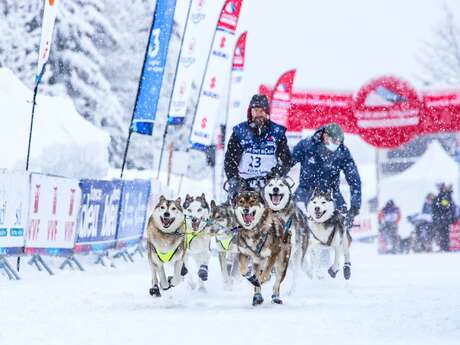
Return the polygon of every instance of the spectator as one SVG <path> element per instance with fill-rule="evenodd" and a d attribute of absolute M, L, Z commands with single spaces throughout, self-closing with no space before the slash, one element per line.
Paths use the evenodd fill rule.
<path fill-rule="evenodd" d="M 452 197 L 452 185 L 447 185 L 443 183 L 438 184 L 439 194 L 433 199 L 433 217 L 434 235 L 439 245 L 441 251 L 449 252 L 449 241 L 450 225 L 454 223 L 456 219 L 456 206 Z"/>
<path fill-rule="evenodd" d="M 378 214 L 378 218 L 380 235 L 383 241 L 384 248 L 381 248 L 381 252 L 386 253 L 392 253 L 394 254 L 399 252 L 399 244 L 398 225 L 400 221 L 401 217 L 401 212 L 399 208 L 395 204 L 393 200 L 389 200 Z"/>

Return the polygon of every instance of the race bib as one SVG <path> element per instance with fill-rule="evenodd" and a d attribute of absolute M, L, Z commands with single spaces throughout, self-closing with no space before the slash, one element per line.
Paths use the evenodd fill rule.
<path fill-rule="evenodd" d="M 265 176 L 274 166 L 276 166 L 277 161 L 275 155 L 271 154 L 268 155 L 264 154 L 256 154 L 244 152 L 239 167 L 239 173 L 240 177 L 245 178 L 249 178 L 261 176 Z"/>

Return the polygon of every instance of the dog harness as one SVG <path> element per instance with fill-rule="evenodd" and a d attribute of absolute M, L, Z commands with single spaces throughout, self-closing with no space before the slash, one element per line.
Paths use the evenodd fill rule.
<path fill-rule="evenodd" d="M 250 246 L 249 246 L 246 241 L 242 236 L 241 238 L 243 242 L 247 249 L 248 249 L 252 252 L 257 256 L 260 256 L 260 254 L 268 238 L 269 234 L 269 232 L 267 232 L 265 236 L 259 242 L 256 246 L 255 250 Z"/>
<path fill-rule="evenodd" d="M 160 260 L 162 263 L 166 263 L 170 262 L 178 250 L 180 246 L 181 243 L 173 250 L 166 252 L 162 252 L 158 250 L 157 249 L 154 245 L 150 243 L 150 244 L 153 248 L 157 256 Z M 176 230 L 173 234 L 174 235 L 179 236 L 183 236 L 183 233 L 180 232 Z M 185 223 L 183 223 L 181 227 L 182 228 L 186 227 L 185 226 Z"/>
<path fill-rule="evenodd" d="M 234 239 L 235 235 L 233 233 L 231 236 L 226 239 L 222 240 L 218 240 L 218 241 L 222 247 L 225 251 L 229 250 L 231 244 Z"/>
<path fill-rule="evenodd" d="M 337 227 L 335 225 L 334 228 L 330 235 L 329 236 L 327 242 L 325 243 L 316 237 L 314 233 L 310 228 L 308 229 L 309 231 L 316 240 L 323 245 L 330 246 L 335 235 L 337 231 Z"/>
<path fill-rule="evenodd" d="M 159 251 L 154 247 L 155 252 L 162 263 L 166 263 L 171 261 L 171 260 L 179 249 L 180 244 L 175 248 L 177 249 L 166 252 L 161 252 Z"/>

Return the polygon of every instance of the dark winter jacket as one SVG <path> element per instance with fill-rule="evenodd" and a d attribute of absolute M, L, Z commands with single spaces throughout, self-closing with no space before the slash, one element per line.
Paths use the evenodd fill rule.
<path fill-rule="evenodd" d="M 343 143 L 339 145 L 336 151 L 332 152 L 327 149 L 321 140 L 323 130 L 321 127 L 313 136 L 302 140 L 294 147 L 292 159 L 293 165 L 297 163 L 301 163 L 299 186 L 296 192 L 296 200 L 303 202 L 308 200 L 316 187 L 324 190 L 331 189 L 333 190 L 337 208 L 342 208 L 346 205 L 339 188 L 340 182 L 340 171 L 343 171 L 347 182 L 350 186 L 351 198 L 351 207 L 355 209 L 359 210 L 361 206 L 361 180 L 355 163 L 348 149 Z"/>
<path fill-rule="evenodd" d="M 444 192 L 440 192 L 436 197 L 433 202 L 433 224 L 441 226 L 447 226 L 454 223 L 456 219 L 456 206 L 452 198 L 452 192 L 448 191 Z"/>
<path fill-rule="evenodd" d="M 261 163 L 258 156 L 258 153 L 265 155 L 273 153 L 276 158 L 276 164 L 272 167 L 270 172 L 282 176 L 289 172 L 291 161 L 291 154 L 287 143 L 287 139 L 285 133 L 286 129 L 282 126 L 278 125 L 273 122 L 269 121 L 259 135 L 255 129 L 246 121 L 234 127 L 233 132 L 230 138 L 225 155 L 224 168 L 228 179 L 245 176 L 240 176 L 240 163 L 244 153 L 254 154 L 254 162 L 248 163 L 256 167 Z"/>

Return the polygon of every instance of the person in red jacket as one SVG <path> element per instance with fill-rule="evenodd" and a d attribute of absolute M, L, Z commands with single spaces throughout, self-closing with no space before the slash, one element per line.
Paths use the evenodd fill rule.
<path fill-rule="evenodd" d="M 398 253 L 400 248 L 399 249 L 399 244 L 398 225 L 400 221 L 401 217 L 401 212 L 399 207 L 395 205 L 394 200 L 389 200 L 381 210 L 378 214 L 379 230 L 382 241 L 383 248 L 379 248 L 382 253 Z"/>

